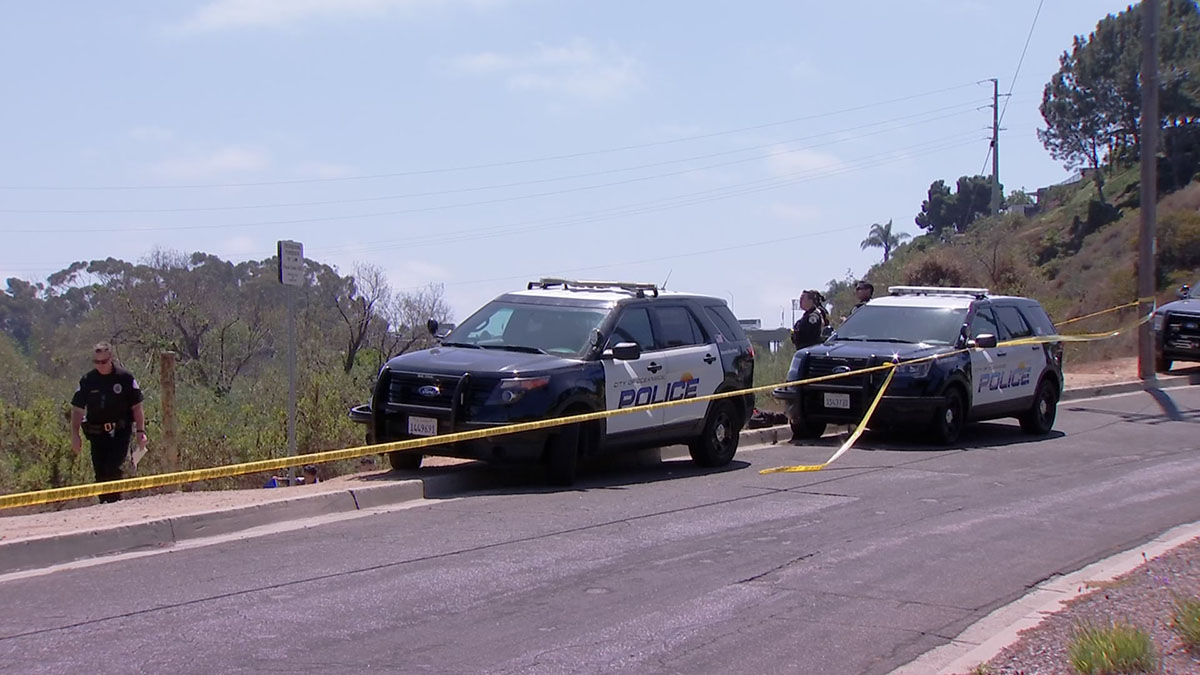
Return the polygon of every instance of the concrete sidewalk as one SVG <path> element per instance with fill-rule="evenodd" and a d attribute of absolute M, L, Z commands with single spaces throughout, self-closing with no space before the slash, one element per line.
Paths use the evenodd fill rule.
<path fill-rule="evenodd" d="M 384 507 L 486 487 L 488 474 L 455 466 L 435 466 L 421 469 L 420 473 L 383 471 L 345 476 L 315 485 L 270 489 L 168 493 L 130 499 L 117 503 L 50 512 L 0 517 L 0 575 L 121 553 L 168 548 L 181 542 L 231 534 L 266 525 Z M 1143 390 L 1142 382 L 1123 382 L 1065 390 L 1063 401 Z M 740 446 L 769 445 L 789 442 L 791 434 L 786 425 L 742 431 Z M 636 464 L 688 456 L 685 447 L 674 446 L 631 456 Z M 1160 389 L 1200 383 L 1200 373 L 1159 378 Z"/>

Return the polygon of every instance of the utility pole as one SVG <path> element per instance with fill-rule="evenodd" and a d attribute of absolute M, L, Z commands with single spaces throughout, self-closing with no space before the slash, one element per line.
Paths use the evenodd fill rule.
<path fill-rule="evenodd" d="M 1158 46 L 1157 36 L 1159 3 L 1155 0 L 1142 2 L 1143 54 L 1141 76 L 1140 190 L 1141 219 L 1138 274 L 1139 317 L 1146 317 L 1154 309 L 1155 283 L 1155 257 L 1157 178 L 1156 166 L 1159 135 Z M 1139 326 L 1138 372 L 1141 379 L 1155 381 L 1153 334 L 1150 321 L 1146 321 Z"/>
<path fill-rule="evenodd" d="M 993 85 L 993 131 L 991 144 L 992 156 L 992 192 L 990 204 L 990 212 L 994 215 L 999 212 L 1001 203 L 1001 191 L 999 179 L 998 141 L 999 135 L 998 78 L 989 78 Z"/>

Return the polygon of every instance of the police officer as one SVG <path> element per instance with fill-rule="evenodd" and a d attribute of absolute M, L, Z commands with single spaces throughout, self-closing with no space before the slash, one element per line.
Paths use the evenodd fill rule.
<path fill-rule="evenodd" d="M 865 280 L 861 280 L 856 284 L 855 292 L 857 303 L 851 311 L 851 314 L 869 302 L 873 297 L 874 289 L 873 284 Z"/>
<path fill-rule="evenodd" d="M 797 350 L 823 342 L 830 323 L 827 312 L 823 305 L 825 300 L 817 290 L 806 290 L 801 293 L 800 303 L 804 313 L 795 323 L 791 332 L 791 340 Z"/>
<path fill-rule="evenodd" d="M 122 479 L 122 465 L 127 455 L 131 436 L 136 436 L 140 447 L 145 447 L 147 439 L 142 405 L 143 395 L 134 376 L 114 363 L 111 344 L 101 341 L 93 350 L 93 368 L 81 378 L 79 386 L 72 399 L 72 451 L 77 455 L 81 449 L 80 430 L 89 439 L 96 482 L 101 482 Z M 100 503 L 117 502 L 121 497 L 119 492 L 99 495 Z"/>

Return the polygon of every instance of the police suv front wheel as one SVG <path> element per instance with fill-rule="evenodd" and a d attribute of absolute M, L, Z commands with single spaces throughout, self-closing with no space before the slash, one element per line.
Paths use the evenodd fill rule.
<path fill-rule="evenodd" d="M 720 400 L 713 402 L 708 412 L 702 434 L 689 444 L 689 453 L 696 464 L 706 467 L 717 467 L 727 465 L 733 458 L 737 449 L 742 421 L 734 405 L 730 401 Z"/>
<path fill-rule="evenodd" d="M 1056 417 L 1056 408 L 1059 396 L 1056 385 L 1050 379 L 1043 379 L 1039 384 L 1035 393 L 1033 407 L 1019 418 L 1021 429 L 1027 433 L 1037 435 L 1045 435 L 1051 431 Z"/>
<path fill-rule="evenodd" d="M 964 397 L 959 388 L 952 387 L 946 391 L 942 403 L 937 408 L 933 422 L 933 439 L 940 444 L 946 445 L 953 444 L 958 438 L 966 422 L 966 409 Z"/>

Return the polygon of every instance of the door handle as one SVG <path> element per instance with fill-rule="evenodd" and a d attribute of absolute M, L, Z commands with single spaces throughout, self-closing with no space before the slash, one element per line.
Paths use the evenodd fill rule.
<path fill-rule="evenodd" d="M 662 366 L 655 362 L 651 362 L 647 367 L 647 370 L 652 373 L 656 373 L 662 369 Z"/>
<path fill-rule="evenodd" d="M 706 354 L 706 355 L 703 360 L 707 364 L 711 364 L 715 362 L 716 358 L 714 357 L 710 354 Z"/>

